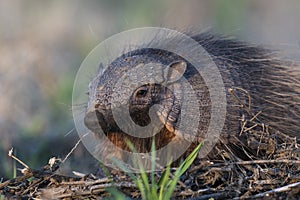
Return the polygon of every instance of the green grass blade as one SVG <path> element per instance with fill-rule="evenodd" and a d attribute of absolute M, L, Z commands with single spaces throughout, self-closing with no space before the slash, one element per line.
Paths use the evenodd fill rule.
<path fill-rule="evenodd" d="M 159 188 L 160 186 L 159 194 L 159 198 L 157 199 L 162 200 L 164 199 L 163 196 L 166 189 L 165 188 L 166 185 L 169 179 L 170 174 L 171 170 L 170 164 L 168 164 L 167 168 L 166 168 L 161 177 L 158 183 Z"/>
<path fill-rule="evenodd" d="M 184 161 L 176 171 L 175 174 L 175 176 L 180 177 L 190 166 L 194 161 L 195 160 L 202 145 L 202 143 L 200 143 Z M 178 170 L 179 169 L 181 170 Z"/>
<path fill-rule="evenodd" d="M 190 166 L 193 162 L 197 156 L 200 149 L 202 145 L 202 143 L 200 143 L 193 151 L 183 162 L 178 168 L 175 173 L 174 175 L 174 179 L 169 181 L 168 186 L 168 190 L 167 188 L 166 194 L 164 197 L 164 199 L 170 199 L 180 178 L 180 177 Z"/>
<path fill-rule="evenodd" d="M 108 187 L 110 188 L 105 188 L 106 191 L 111 194 L 111 196 L 107 198 L 104 199 L 108 200 L 126 200 L 126 198 L 124 194 L 115 188 L 113 187 Z"/>

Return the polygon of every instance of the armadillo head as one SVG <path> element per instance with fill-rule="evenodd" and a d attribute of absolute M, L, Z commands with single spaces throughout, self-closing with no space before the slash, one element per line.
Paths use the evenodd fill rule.
<path fill-rule="evenodd" d="M 113 61 L 103 73 L 96 76 L 89 85 L 89 100 L 87 112 L 85 118 L 85 124 L 92 132 L 97 133 L 101 129 L 107 136 L 112 135 L 116 143 L 124 142 L 124 135 L 129 132 L 135 131 L 139 132 L 130 139 L 137 137 L 146 140 L 157 134 L 155 137 L 169 137 L 169 139 L 173 137 L 177 126 L 180 120 L 182 89 L 181 80 L 183 76 L 187 71 L 188 62 L 180 57 L 168 52 L 163 52 L 160 50 L 144 49 L 126 54 Z M 153 127 L 149 129 L 152 134 L 147 132 L 142 128 L 152 124 Z M 144 146 L 136 149 L 146 149 Z M 141 143 L 148 143 L 139 141 Z"/>

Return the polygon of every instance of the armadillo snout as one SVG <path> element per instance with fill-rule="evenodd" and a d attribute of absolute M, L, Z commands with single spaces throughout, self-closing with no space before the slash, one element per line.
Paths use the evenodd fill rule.
<path fill-rule="evenodd" d="M 84 119 L 84 123 L 87 128 L 94 132 L 98 132 L 101 127 L 101 123 L 100 123 L 101 121 L 104 122 L 104 119 L 102 114 L 95 110 L 93 111 L 88 111 L 85 116 Z"/>
<path fill-rule="evenodd" d="M 84 118 L 84 122 L 85 126 L 93 132 L 96 133 L 103 133 L 107 134 L 111 132 L 120 132 L 120 130 L 113 117 L 112 111 L 109 109 L 103 109 L 99 107 L 92 109 L 88 109 Z"/>

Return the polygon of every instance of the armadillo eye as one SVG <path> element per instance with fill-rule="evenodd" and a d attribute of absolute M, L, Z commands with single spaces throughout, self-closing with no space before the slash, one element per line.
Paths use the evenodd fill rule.
<path fill-rule="evenodd" d="M 141 89 L 139 89 L 136 93 L 136 97 L 140 97 L 138 98 L 145 97 L 147 95 L 148 91 L 147 89 L 143 88 Z"/>

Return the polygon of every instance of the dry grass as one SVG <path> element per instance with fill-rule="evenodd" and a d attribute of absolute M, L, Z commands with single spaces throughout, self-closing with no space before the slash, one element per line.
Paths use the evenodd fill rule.
<path fill-rule="evenodd" d="M 260 113 L 251 113 L 251 108 L 247 107 L 240 102 L 244 114 L 241 123 L 241 131 L 233 137 L 234 134 L 223 135 L 211 154 L 205 159 L 200 159 L 196 160 L 187 172 L 181 177 L 180 182 L 177 186 L 173 196 L 177 199 L 185 198 L 190 199 L 246 199 L 250 198 L 259 199 L 300 199 L 300 143 L 299 138 L 290 137 L 267 126 L 258 119 Z M 127 175 L 119 172 L 111 172 L 112 176 L 99 178 L 92 174 L 84 175 L 77 174 L 77 178 L 62 176 L 54 173 L 59 167 L 60 161 L 54 159 L 51 163 L 38 170 L 26 168 L 22 171 L 23 175 L 7 181 L 0 184 L 0 191 L 4 198 L 21 198 L 19 197 L 41 199 L 45 198 L 60 199 L 101 199 L 110 195 L 105 188 L 114 187 L 121 191 L 127 196 L 133 198 L 138 198 L 140 194 L 135 185 Z M 162 173 L 156 172 L 156 177 L 160 177 Z"/>

